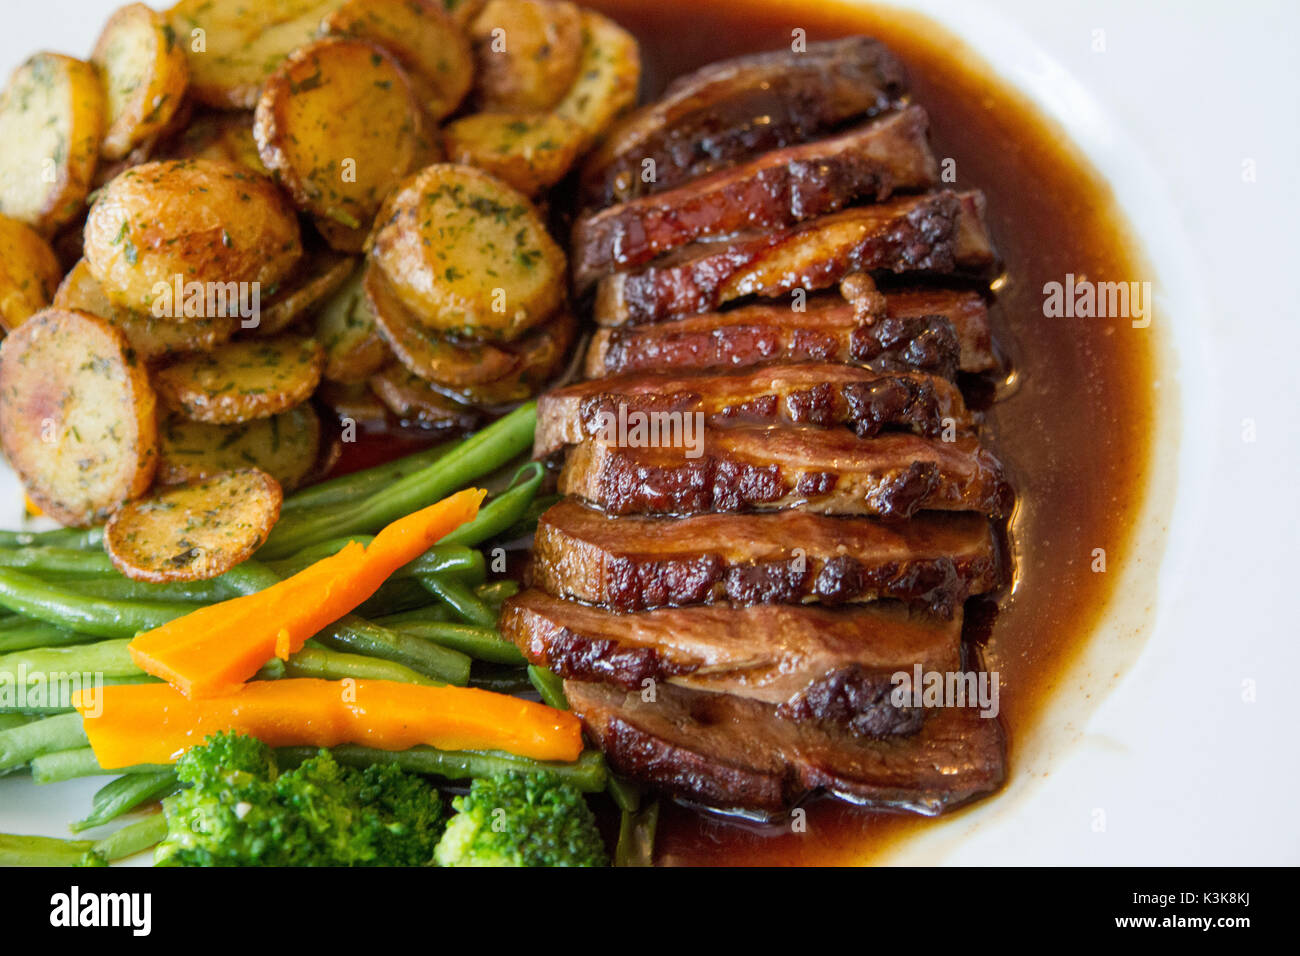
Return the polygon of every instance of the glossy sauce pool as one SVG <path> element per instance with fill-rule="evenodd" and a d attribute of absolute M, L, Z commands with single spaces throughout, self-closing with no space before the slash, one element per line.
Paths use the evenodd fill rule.
<path fill-rule="evenodd" d="M 788 46 L 793 28 L 803 28 L 810 42 L 863 32 L 884 41 L 910 69 L 913 99 L 929 112 L 935 156 L 956 161 L 956 188 L 981 188 L 988 198 L 988 223 L 1006 268 L 992 313 L 996 338 L 1012 370 L 988 416 L 987 440 L 1008 467 L 1019 495 L 1011 530 L 1016 582 L 1000 599 L 985 650 L 986 667 L 1000 672 L 1001 714 L 1009 735 L 1009 774 L 1016 774 L 1017 741 L 1033 722 L 1107 609 L 1115 576 L 1092 572 L 1094 548 L 1121 554 L 1144 500 L 1149 468 L 1155 362 L 1152 336 L 1133 331 L 1129 320 L 1044 318 L 1042 285 L 1073 275 L 1097 281 L 1128 281 L 1145 273 L 1108 188 L 1055 129 L 1013 89 L 983 70 L 950 36 L 916 15 L 810 1 L 798 4 L 749 0 L 590 0 L 637 35 L 643 52 L 643 97 L 656 97 L 671 78 L 720 58 Z M 662 864 L 837 864 L 867 861 L 926 820 L 911 816 L 866 811 L 828 799 L 807 802 L 806 832 L 794 833 L 788 825 L 756 826 L 701 814 L 670 802 L 662 803 L 656 858 Z"/>

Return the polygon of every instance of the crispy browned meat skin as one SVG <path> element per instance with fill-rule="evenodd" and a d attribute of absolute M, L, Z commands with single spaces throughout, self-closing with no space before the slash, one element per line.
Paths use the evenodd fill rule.
<path fill-rule="evenodd" d="M 900 62 L 877 41 L 862 36 L 809 45 L 804 52 L 785 50 L 741 57 L 712 64 L 675 80 L 658 101 L 634 112 L 615 125 L 583 167 L 580 196 L 584 207 L 599 208 L 655 190 L 669 189 L 689 179 L 761 153 L 818 137 L 857 117 L 873 116 L 898 106 L 906 90 L 906 74 Z M 648 182 L 642 174 L 646 160 L 654 161 L 654 179 Z"/>
<path fill-rule="evenodd" d="M 619 447 L 590 439 L 570 448 L 558 488 L 612 514 L 683 514 L 800 508 L 817 513 L 879 516 L 902 519 L 924 510 L 976 511 L 994 516 L 1005 516 L 1013 499 L 999 462 L 972 437 L 945 443 L 903 433 L 889 433 L 863 440 L 848 431 L 816 428 L 740 426 L 704 429 L 701 454 L 693 458 L 689 447 Z"/>
<path fill-rule="evenodd" d="M 919 662 L 924 671 L 950 672 L 961 668 L 960 620 L 946 621 L 888 601 L 830 609 L 810 605 L 703 606 L 659 609 L 627 616 L 557 598 L 532 588 L 509 600 L 502 611 L 501 630 L 532 661 L 566 678 L 598 681 L 640 691 L 646 681 L 666 681 L 691 689 L 730 694 L 782 707 L 787 718 L 831 723 L 861 737 L 914 733 L 922 724 L 922 709 L 896 705 L 890 700 L 891 674 L 910 671 Z"/>
<path fill-rule="evenodd" d="M 827 516 L 794 510 L 757 514 L 706 514 L 687 517 L 611 517 L 567 498 L 541 515 L 533 543 L 532 581 L 552 594 L 625 612 L 717 602 L 741 604 L 796 603 L 810 599 L 826 605 L 886 598 L 904 600 L 950 618 L 967 597 L 999 586 L 1001 570 L 988 519 L 974 513 L 922 514 L 903 522 L 884 522 L 868 518 Z"/>
<path fill-rule="evenodd" d="M 627 691 L 604 684 L 565 681 L 569 703 L 603 751 L 613 771 L 634 780 L 707 805 L 780 812 L 814 789 L 824 788 L 851 802 L 935 815 L 999 787 L 1005 776 L 1004 734 L 997 719 L 981 718 L 975 708 L 944 708 L 928 712 L 917 734 L 865 740 L 821 723 L 782 719 L 774 706 L 728 694 L 703 693 L 660 683 L 653 702 L 643 700 L 642 691 Z"/>
<path fill-rule="evenodd" d="M 937 164 L 926 141 L 927 117 L 920 107 L 912 106 L 828 139 L 769 152 L 749 162 L 694 179 L 674 189 L 658 192 L 602 210 L 577 221 L 571 239 L 574 283 L 580 293 L 606 273 L 642 266 L 661 254 L 698 239 L 760 228 L 785 228 L 863 200 L 879 202 L 895 192 L 928 189 L 938 182 Z"/>
<path fill-rule="evenodd" d="M 753 231 L 729 238 L 697 243 L 678 249 L 639 271 L 614 274 L 601 279 L 597 287 L 595 311 L 603 325 L 651 322 L 709 311 L 746 296 L 777 297 L 798 288 L 813 291 L 835 286 L 852 273 L 876 272 L 949 274 L 957 271 L 977 273 L 988 269 L 996 261 L 982 215 L 983 201 L 979 194 L 944 191 L 843 210 L 784 229 Z"/>
<path fill-rule="evenodd" d="M 947 380 L 914 372 L 879 373 L 840 363 L 811 362 L 769 366 L 732 373 L 697 373 L 677 376 L 633 373 L 578 383 L 547 392 L 540 398 L 533 457 L 544 458 L 566 446 L 600 434 L 601 430 L 623 418 L 667 412 L 682 415 L 701 413 L 710 424 L 784 424 L 828 426 L 849 425 L 860 437 L 871 437 L 886 429 L 902 429 L 932 437 L 970 433 L 976 424 L 956 386 Z"/>
<path fill-rule="evenodd" d="M 995 368 L 987 307 L 977 292 L 934 289 L 887 294 L 887 316 L 866 325 L 843 298 L 834 294 L 811 297 L 798 312 L 787 303 L 759 303 L 722 312 L 705 313 L 658 324 L 597 329 L 589 346 L 585 371 L 592 378 L 623 372 L 673 370 L 735 369 L 779 361 L 825 361 L 850 362 L 880 371 L 912 369 L 951 378 L 955 371 L 980 372 Z"/>

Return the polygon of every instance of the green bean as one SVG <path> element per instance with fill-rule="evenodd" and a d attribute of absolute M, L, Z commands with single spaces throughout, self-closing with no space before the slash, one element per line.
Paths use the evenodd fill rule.
<path fill-rule="evenodd" d="M 286 662 L 286 675 L 290 677 L 313 678 L 331 680 L 354 679 L 375 679 L 430 686 L 439 686 L 442 682 L 430 678 L 402 664 L 379 658 L 337 651 L 309 642 Z"/>
<path fill-rule="evenodd" d="M 556 709 L 568 711 L 569 707 L 563 686 L 563 680 L 548 669 L 533 665 L 528 665 L 528 677 L 544 703 Z"/>
<path fill-rule="evenodd" d="M 486 578 L 485 562 L 481 553 L 465 546 L 437 544 L 418 559 L 395 571 L 390 580 L 409 579 L 420 573 L 449 573 L 466 580 L 481 581 Z M 350 540 L 360 540 L 363 544 L 373 540 L 373 536 L 353 536 L 309 548 L 290 558 L 280 561 L 269 562 L 267 566 L 280 576 L 287 577 L 302 571 L 317 561 L 336 553 Z"/>
<path fill-rule="evenodd" d="M 136 773 L 119 776 L 102 787 L 94 794 L 90 815 L 71 824 L 70 829 L 75 833 L 105 824 L 143 804 L 158 800 L 174 791 L 178 785 L 175 772 L 169 769 L 153 773 Z"/>
<path fill-rule="evenodd" d="M 524 667 L 506 667 L 499 665 L 486 665 L 472 669 L 469 686 L 505 695 L 516 695 L 530 688 L 530 681 Z"/>
<path fill-rule="evenodd" d="M 71 840 L 49 837 L 6 834 L 0 834 L 0 867 L 68 867 L 105 865 L 104 859 L 94 852 L 96 846 L 92 840 Z"/>
<path fill-rule="evenodd" d="M 116 601 L 160 601 L 205 604 L 214 603 L 234 597 L 236 593 L 219 578 L 208 580 L 156 583 L 133 580 L 120 575 L 115 577 L 105 577 L 58 581 L 60 585 L 85 597 L 92 597 Z"/>
<path fill-rule="evenodd" d="M 130 639 L 113 639 L 67 647 L 45 647 L 16 652 L 0 656 L 0 681 L 7 681 L 16 686 L 36 674 L 93 674 L 101 677 L 128 677 L 143 673 L 126 648 Z"/>
<path fill-rule="evenodd" d="M 607 789 L 615 804 L 625 813 L 634 813 L 640 808 L 641 796 L 640 787 L 615 774 L 611 773 L 608 778 Z"/>
<path fill-rule="evenodd" d="M 508 579 L 504 579 L 483 584 L 474 589 L 475 596 L 496 611 L 499 616 L 500 609 L 505 600 L 518 594 L 520 590 L 519 582 Z"/>
<path fill-rule="evenodd" d="M 106 553 L 51 547 L 31 547 L 15 549 L 0 549 L 0 567 L 33 570 L 39 572 L 59 572 L 86 575 L 111 575 L 119 573 Z"/>
<path fill-rule="evenodd" d="M 85 597 L 72 590 L 47 584 L 23 572 L 7 568 L 0 568 L 0 605 L 33 618 L 71 630 L 108 638 L 130 637 L 141 631 L 150 630 L 194 610 L 197 606 L 176 602 L 116 602 L 103 599 Z"/>
<path fill-rule="evenodd" d="M 99 639 L 92 636 L 64 630 L 45 623 L 28 622 L 25 628 L 0 631 L 0 655 L 41 647 L 51 647 L 87 643 Z"/>
<path fill-rule="evenodd" d="M 536 404 L 529 402 L 466 439 L 436 461 L 359 500 L 324 510 L 296 510 L 282 517 L 259 554 L 265 559 L 284 558 L 322 541 L 353 533 L 373 533 L 395 520 L 443 498 L 503 464 L 530 447 L 536 420 Z"/>
<path fill-rule="evenodd" d="M 381 763 L 391 763 L 408 772 L 457 780 L 498 775 L 510 771 L 552 773 L 569 782 L 584 792 L 600 792 L 605 788 L 606 769 L 603 757 L 599 751 L 585 751 L 573 763 L 545 762 L 496 751 L 444 751 L 421 745 L 402 751 L 386 751 L 354 745 L 341 745 L 330 749 L 333 756 L 342 764 L 362 768 Z M 307 747 L 277 749 L 277 760 L 284 766 L 292 766 L 317 754 L 319 748 Z"/>
<path fill-rule="evenodd" d="M 430 678 L 463 687 L 469 680 L 471 659 L 466 655 L 415 637 L 381 627 L 354 615 L 347 615 L 315 636 L 316 640 L 328 648 L 347 651 L 398 663 Z"/>
<path fill-rule="evenodd" d="M 39 718 L 30 715 L 20 714 L 0 714 L 0 733 L 29 723 Z"/>
<path fill-rule="evenodd" d="M 408 624 L 438 623 L 450 621 L 452 615 L 450 609 L 440 604 L 430 604 L 422 607 L 398 613 L 373 618 L 373 623 L 393 629 L 403 629 Z"/>
<path fill-rule="evenodd" d="M 418 580 L 428 591 L 447 604 L 466 622 L 482 627 L 493 628 L 497 625 L 497 613 L 477 597 L 471 590 L 458 580 L 442 575 L 419 575 Z"/>
<path fill-rule="evenodd" d="M 68 713 L 42 719 L 0 732 L 0 773 L 26 765 L 34 758 L 43 754 L 79 748 L 89 745 L 79 713 Z"/>
<path fill-rule="evenodd" d="M 490 501 L 482 508 L 473 520 L 455 529 L 441 540 L 439 544 L 456 544 L 475 546 L 500 534 L 519 521 L 535 497 L 544 476 L 544 468 L 538 462 L 529 462 L 517 472 L 507 490 Z"/>
<path fill-rule="evenodd" d="M 430 594 L 417 579 L 398 579 L 385 582 L 379 591 L 355 610 L 358 616 L 370 620 L 379 617 L 425 607 L 430 604 Z"/>
<path fill-rule="evenodd" d="M 99 764 L 91 747 L 85 747 L 41 755 L 31 761 L 32 779 L 39 784 L 54 783 L 81 777 L 112 774 L 135 773 L 160 773 L 170 768 L 158 765 L 143 765 L 105 770 Z"/>
<path fill-rule="evenodd" d="M 456 446 L 456 442 L 448 442 L 384 464 L 318 483 L 288 496 L 282 506 L 282 514 L 305 509 L 314 509 L 341 503 L 348 503 L 373 493 L 436 462 Z"/>
<path fill-rule="evenodd" d="M 529 505 L 519 520 L 515 524 L 500 535 L 503 540 L 508 542 L 533 535 L 542 514 L 555 504 L 561 500 L 563 496 L 555 494 L 536 497 Z"/>
<path fill-rule="evenodd" d="M 222 581 L 239 595 L 245 595 L 255 593 L 270 587 L 279 582 L 282 578 L 260 562 L 254 559 L 248 559 L 221 575 L 217 580 Z"/>
<path fill-rule="evenodd" d="M 267 562 L 266 566 L 282 578 L 291 576 L 305 569 L 320 560 L 335 555 L 349 543 L 354 541 L 366 546 L 374 539 L 373 535 L 352 535 L 345 537 L 331 540 L 306 548 L 297 554 L 285 559 Z"/>
<path fill-rule="evenodd" d="M 8 548 L 25 547 L 57 547 L 81 550 L 98 548 L 102 545 L 103 531 L 102 526 L 88 529 L 77 529 L 63 528 L 41 532 L 16 532 L 0 531 L 0 547 Z"/>
<path fill-rule="evenodd" d="M 149 849 L 162 841 L 166 837 L 168 828 L 165 815 L 161 812 L 155 812 L 137 821 L 127 824 L 108 836 L 94 843 L 94 852 L 107 861 L 114 861 L 126 858 Z"/>
<path fill-rule="evenodd" d="M 79 674 L 53 673 L 35 675 L 28 672 L 28 686 L 10 687 L 6 693 L 5 685 L 0 684 L 0 715 L 13 714 L 48 716 L 73 712 L 70 701 L 61 690 L 50 690 L 66 686 L 70 691 L 82 687 Z M 131 676 L 117 677 L 105 677 L 102 682 L 103 686 L 149 683 L 160 683 L 158 679 L 144 673 Z M 36 688 L 38 682 L 46 688 L 43 694 L 38 694 Z M 40 702 L 43 695 L 45 703 Z M 58 702 L 50 700 L 53 696 Z"/>
<path fill-rule="evenodd" d="M 503 639 L 496 630 L 472 625 L 440 622 L 411 620 L 388 625 L 399 632 L 423 639 L 468 655 L 476 660 L 507 665 L 522 665 L 527 661 L 515 645 Z"/>
<path fill-rule="evenodd" d="M 614 865 L 620 867 L 648 867 L 653 866 L 654 845 L 658 819 L 659 803 L 655 802 L 640 812 L 632 813 L 625 810 L 622 814 L 619 836 L 614 857 Z"/>

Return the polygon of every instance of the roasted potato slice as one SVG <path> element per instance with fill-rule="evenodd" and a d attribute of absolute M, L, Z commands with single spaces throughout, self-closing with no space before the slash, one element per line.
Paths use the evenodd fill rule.
<path fill-rule="evenodd" d="M 52 247 L 34 229 L 19 221 L 0 214 L 0 326 L 11 331 L 32 315 L 50 304 L 61 275 L 61 268 Z"/>
<path fill-rule="evenodd" d="M 264 165 L 289 192 L 297 206 L 321 220 L 336 222 L 352 231 L 370 226 L 383 200 L 404 177 L 423 164 L 432 152 L 421 111 L 406 75 L 395 57 L 379 46 L 356 38 L 324 38 L 294 52 L 269 79 L 256 109 L 254 133 Z"/>
<path fill-rule="evenodd" d="M 174 354 L 197 351 L 210 351 L 232 338 L 240 324 L 238 319 L 223 317 L 180 322 L 167 318 L 155 318 L 147 313 L 137 313 L 113 304 L 83 259 L 77 263 L 64 279 L 55 294 L 53 304 L 58 308 L 84 312 L 105 320 L 120 330 L 137 356 L 146 363 Z"/>
<path fill-rule="evenodd" d="M 264 175 L 270 175 L 261 161 L 253 133 L 253 114 L 249 111 L 233 112 L 201 112 L 177 135 L 161 146 L 163 158 L 180 159 L 206 159 L 236 163 Z"/>
<path fill-rule="evenodd" d="M 430 388 L 461 403 L 492 408 L 520 402 L 537 394 L 563 367 L 577 328 L 576 318 L 566 310 L 516 343 L 518 362 L 516 369 L 503 378 L 488 382 L 454 386 L 433 381 L 429 382 Z"/>
<path fill-rule="evenodd" d="M 467 36 L 451 19 L 437 0 L 345 0 L 342 6 L 324 19 L 322 29 L 329 34 L 355 37 L 375 43 L 393 54 L 407 74 L 416 97 L 430 118 L 437 121 L 455 111 L 468 93 L 473 83 L 474 60 Z"/>
<path fill-rule="evenodd" d="M 435 163 L 406 181 L 384 206 L 375 235 L 372 258 L 381 267 L 396 293 L 425 327 L 477 340 L 513 340 L 552 315 L 561 302 L 567 286 L 565 257 L 527 197 L 494 177 L 472 167 Z"/>
<path fill-rule="evenodd" d="M 319 382 L 324 362 L 323 350 L 315 340 L 287 336 L 275 339 L 234 341 L 208 353 L 186 357 L 159 371 L 153 379 L 160 398 L 167 407 L 194 421 L 221 424 L 244 422 L 277 414 L 300 404 L 309 398 Z"/>
<path fill-rule="evenodd" d="M 279 334 L 298 320 L 307 316 L 330 298 L 347 280 L 356 269 L 357 259 L 326 250 L 305 256 L 295 273 L 284 284 L 283 288 L 273 294 L 261 313 L 259 322 L 252 331 L 255 335 L 266 336 Z"/>
<path fill-rule="evenodd" d="M 588 139 L 585 130 L 574 121 L 552 113 L 478 113 L 452 122 L 444 129 L 444 143 L 451 162 L 475 166 L 488 172 L 527 195 L 534 196 L 559 182 L 571 168 Z"/>
<path fill-rule="evenodd" d="M 332 410 L 339 419 L 343 420 L 345 426 L 350 423 L 363 429 L 379 429 L 385 427 L 390 421 L 389 409 L 372 390 L 367 382 L 355 383 L 339 383 L 326 380 L 322 382 L 314 398 Z"/>
<path fill-rule="evenodd" d="M 482 9 L 487 0 L 441 0 L 443 6 L 448 15 L 455 24 L 463 29 L 467 29 L 469 25 Z"/>
<path fill-rule="evenodd" d="M 105 129 L 100 145 L 101 155 L 110 160 L 120 159 L 165 129 L 182 104 L 189 82 L 189 65 L 175 32 L 162 15 L 139 3 L 132 3 L 117 10 L 103 28 L 91 58 L 100 71 L 106 95 Z"/>
<path fill-rule="evenodd" d="M 256 468 L 225 472 L 193 483 L 167 488 L 122 507 L 105 525 L 104 547 L 117 569 L 132 579 L 157 583 L 208 579 L 219 576 L 251 556 L 262 545 L 279 516 L 284 493 L 274 477 Z"/>
<path fill-rule="evenodd" d="M 265 82 L 290 52 L 316 38 L 322 19 L 342 4 L 342 0 L 239 0 L 181 0 L 167 12 L 167 18 L 188 58 L 192 92 L 200 102 L 222 109 L 253 109 Z"/>
<path fill-rule="evenodd" d="M 170 416 L 160 428 L 159 461 L 156 481 L 168 485 L 185 483 L 211 477 L 222 472 L 255 467 L 273 476 L 286 491 L 295 488 L 312 472 L 319 457 L 321 438 L 321 422 L 309 402 L 283 413 L 235 425 L 217 425 L 191 421 L 179 416 Z"/>
<path fill-rule="evenodd" d="M 0 344 L 0 438 L 6 457 L 19 475 L 31 500 L 46 514 L 66 525 L 86 526 L 102 520 L 128 500 L 146 492 L 153 478 L 157 460 L 155 394 L 144 371 L 121 332 L 99 318 L 68 310 L 49 309 L 32 316 Z"/>
<path fill-rule="evenodd" d="M 0 213 L 33 226 L 44 235 L 52 235 L 59 227 L 77 217 L 92 186 L 104 123 L 105 97 L 97 69 L 89 63 L 54 53 L 37 53 L 16 69 L 0 98 Z"/>
<path fill-rule="evenodd" d="M 366 270 L 363 287 L 372 323 L 399 361 L 418 377 L 449 385 L 466 385 L 496 380 L 508 375 L 518 367 L 520 361 L 510 348 L 487 343 L 453 342 L 446 335 L 432 331 L 420 325 L 394 293 L 382 270 L 372 264 Z"/>
<path fill-rule="evenodd" d="M 476 94 L 480 107 L 485 110 L 545 111 L 551 108 L 564 97 L 577 78 L 583 49 L 582 20 L 578 7 L 566 0 L 489 0 L 469 27 L 477 69 L 475 78 Z"/>
<path fill-rule="evenodd" d="M 129 169 L 102 188 L 86 220 L 84 255 L 89 267 L 113 302 L 134 310 L 152 312 L 160 290 L 173 286 L 178 278 L 213 289 L 229 290 L 231 284 L 258 283 L 262 289 L 279 285 L 292 271 L 302 254 L 298 222 L 291 207 L 273 183 L 237 164 L 201 159 L 152 161 Z"/>
<path fill-rule="evenodd" d="M 370 379 L 370 387 L 383 403 L 401 422 L 436 431 L 458 432 L 469 431 L 476 427 L 482 415 L 475 409 L 437 392 L 428 383 L 413 375 L 400 365 L 392 365 Z"/>
<path fill-rule="evenodd" d="M 324 347 L 326 358 L 323 377 L 327 380 L 345 384 L 362 383 L 389 362 L 390 354 L 376 327 L 372 310 L 362 286 L 363 277 L 373 268 L 365 265 L 355 271 L 343 286 L 319 312 L 316 322 L 315 337 Z"/>
<path fill-rule="evenodd" d="M 584 152 L 602 137 L 615 118 L 632 107 L 636 103 L 641 73 L 641 61 L 638 43 L 630 33 L 608 18 L 591 10 L 582 10 L 582 57 L 575 83 L 553 109 L 557 116 L 574 121 L 586 131 L 587 139 L 578 152 Z"/>

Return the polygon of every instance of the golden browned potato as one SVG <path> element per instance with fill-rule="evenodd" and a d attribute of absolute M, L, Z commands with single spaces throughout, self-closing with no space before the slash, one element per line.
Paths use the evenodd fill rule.
<path fill-rule="evenodd" d="M 325 18 L 321 28 L 329 34 L 355 37 L 373 42 L 392 53 L 406 72 L 416 97 L 430 118 L 436 121 L 452 113 L 467 95 L 473 83 L 474 62 L 467 35 L 451 19 L 437 0 L 345 0 L 342 6 Z"/>
<path fill-rule="evenodd" d="M 176 159 L 200 159 L 217 160 L 240 164 L 263 175 L 269 175 L 261 160 L 253 133 L 253 115 L 251 111 L 233 112 L 201 112 L 176 136 L 163 144 L 161 158 Z"/>
<path fill-rule="evenodd" d="M 475 83 L 477 98 L 484 111 L 543 111 L 551 108 L 564 97 L 577 78 L 582 51 L 582 23 L 579 8 L 566 0 L 489 0 L 470 27 L 477 70 Z"/>
<path fill-rule="evenodd" d="M 587 132 L 587 138 L 579 152 L 584 152 L 602 137 L 615 118 L 632 107 L 636 101 L 640 81 L 641 65 L 639 46 L 632 35 L 610 19 L 589 9 L 581 12 L 583 41 L 581 61 L 576 81 L 563 98 L 555 105 L 554 114 L 577 123 Z"/>
<path fill-rule="evenodd" d="M 287 490 L 297 487 L 314 469 L 320 453 L 321 423 L 309 402 L 283 413 L 236 425 L 221 425 L 190 421 L 180 416 L 170 416 L 160 428 L 159 463 L 155 481 L 166 485 L 187 483 L 228 471 L 255 466 L 270 474 Z"/>
<path fill-rule="evenodd" d="M 326 37 L 294 52 L 268 81 L 256 111 L 254 133 L 264 165 L 289 192 L 298 207 L 321 219 L 355 230 L 369 227 L 384 199 L 401 180 L 425 161 L 433 149 L 423 129 L 422 111 L 397 60 L 382 48 L 358 39 Z"/>
<path fill-rule="evenodd" d="M 230 290 L 230 284 L 259 283 L 262 290 L 278 285 L 292 272 L 302 253 L 297 217 L 284 197 L 269 180 L 233 163 L 197 159 L 149 162 L 125 171 L 102 189 L 86 220 L 84 254 L 91 271 L 113 301 L 132 310 L 153 312 L 156 301 L 181 278 L 185 284 L 198 283 L 210 291 Z"/>
<path fill-rule="evenodd" d="M 372 264 L 367 267 L 363 284 L 369 315 L 375 328 L 401 363 L 421 378 L 448 385 L 468 385 L 500 379 L 518 367 L 518 357 L 507 347 L 487 343 L 453 342 L 444 334 L 432 331 L 420 324 L 394 293 L 382 270 Z"/>
<path fill-rule="evenodd" d="M 105 97 L 96 67 L 88 63 L 54 53 L 37 53 L 16 69 L 0 98 L 0 213 L 33 226 L 47 236 L 80 214 L 94 178 L 104 122 Z"/>
<path fill-rule="evenodd" d="M 488 172 L 529 196 L 534 196 L 559 182 L 573 165 L 587 138 L 585 130 L 575 122 L 553 113 L 518 113 L 501 112 L 474 114 L 452 122 L 444 129 L 444 143 L 451 162 L 475 166 Z"/>
<path fill-rule="evenodd" d="M 455 24 L 463 29 L 467 29 L 469 25 L 482 9 L 487 0 L 441 0 L 443 6 L 448 15 Z"/>
<path fill-rule="evenodd" d="M 104 27 L 92 55 L 92 61 L 100 70 L 106 95 L 105 129 L 100 146 L 101 155 L 110 160 L 120 159 L 164 129 L 182 104 L 189 81 L 189 69 L 185 54 L 173 29 L 160 14 L 140 3 L 132 3 L 117 10 Z"/>
<path fill-rule="evenodd" d="M 278 519 L 283 498 L 281 486 L 272 476 L 256 468 L 225 472 L 190 484 L 171 487 L 130 503 L 114 514 L 105 527 L 104 545 L 114 565 L 129 578 L 156 583 L 207 579 L 219 576 L 251 556 L 261 546 Z"/>
<path fill-rule="evenodd" d="M 278 334 L 319 307 L 343 285 L 356 269 L 357 259 L 327 250 L 305 255 L 299 266 L 279 290 L 275 292 L 262 310 L 258 324 L 251 330 L 253 335 L 268 336 Z"/>
<path fill-rule="evenodd" d="M 315 336 L 325 350 L 326 359 L 323 377 L 327 380 L 345 384 L 363 382 L 385 365 L 391 357 L 387 347 L 377 331 L 372 310 L 362 287 L 362 279 L 372 268 L 364 266 L 354 272 L 344 285 L 319 312 L 316 321 Z"/>
<path fill-rule="evenodd" d="M 340 0 L 182 0 L 167 12 L 167 18 L 189 60 L 192 93 L 200 102 L 222 109 L 253 109 L 265 82 L 290 52 L 316 38 L 323 18 L 342 4 Z"/>
<path fill-rule="evenodd" d="M 60 279 L 61 269 L 53 249 L 38 233 L 26 224 L 0 214 L 0 326 L 11 331 L 33 314 L 49 305 Z"/>
<path fill-rule="evenodd" d="M 565 309 L 542 326 L 532 331 L 517 343 L 518 364 L 511 373 L 502 378 L 487 382 L 453 386 L 431 381 L 429 386 L 444 395 L 463 403 L 487 407 L 502 406 L 519 402 L 536 395 L 564 366 L 566 354 L 574 339 L 577 327 L 576 318 Z"/>
<path fill-rule="evenodd" d="M 388 409 L 402 422 L 437 431 L 468 431 L 476 427 L 481 414 L 475 409 L 441 394 L 426 382 L 399 365 L 392 365 L 370 379 L 370 387 Z"/>
<path fill-rule="evenodd" d="M 526 196 L 486 173 L 464 165 L 434 164 L 407 180 L 384 206 L 375 235 L 372 258 L 381 267 L 396 293 L 421 323 L 431 329 L 473 339 L 510 341 L 550 317 L 562 301 L 566 285 L 566 259 Z"/>
<path fill-rule="evenodd" d="M 83 312 L 105 320 L 121 331 L 136 355 L 146 363 L 174 354 L 197 351 L 209 351 L 231 339 L 240 326 L 240 320 L 226 317 L 177 321 L 167 318 L 156 318 L 148 313 L 137 313 L 116 305 L 109 299 L 82 259 L 72 268 L 56 292 L 52 303 L 58 308 Z"/>
<path fill-rule="evenodd" d="M 306 401 L 319 383 L 324 362 L 323 350 L 315 340 L 286 336 L 277 339 L 234 341 L 211 352 L 186 357 L 159 371 L 153 380 L 159 397 L 167 407 L 194 421 L 222 424 L 232 424 L 270 416 L 285 411 Z"/>
<path fill-rule="evenodd" d="M 34 315 L 0 343 L 0 443 L 34 503 L 46 514 L 66 525 L 84 526 L 96 523 L 148 489 L 157 464 L 156 400 L 142 364 L 135 358 L 124 336 L 105 321 L 79 312 L 50 309 Z"/>

